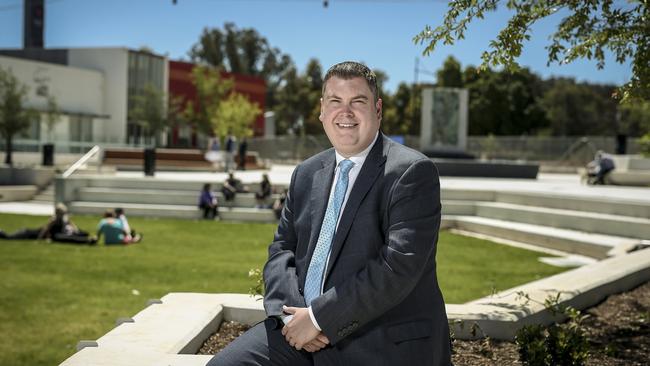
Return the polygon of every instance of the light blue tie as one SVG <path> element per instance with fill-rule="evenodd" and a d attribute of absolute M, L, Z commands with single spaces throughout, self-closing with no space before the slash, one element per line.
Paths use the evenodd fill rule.
<path fill-rule="evenodd" d="M 341 207 L 347 191 L 348 183 L 348 173 L 355 164 L 351 161 L 347 159 L 339 162 L 340 172 L 336 184 L 334 193 L 328 205 L 321 228 L 317 243 L 313 253 L 306 277 L 305 288 L 305 296 L 306 305 L 310 306 L 312 300 L 320 295 L 325 266 L 331 247 L 332 240 L 334 236 Z"/>

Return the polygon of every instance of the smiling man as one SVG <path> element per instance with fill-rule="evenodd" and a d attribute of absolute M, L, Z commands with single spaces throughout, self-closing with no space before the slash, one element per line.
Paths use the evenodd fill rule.
<path fill-rule="evenodd" d="M 444 303 L 437 281 L 435 255 L 441 216 L 439 177 L 434 164 L 422 154 L 393 142 L 381 133 L 382 101 L 378 96 L 375 74 L 364 65 L 354 62 L 343 62 L 330 68 L 326 74 L 323 90 L 320 119 L 333 148 L 320 153 L 299 164 L 294 171 L 282 216 L 264 270 L 265 290 L 264 304 L 268 318 L 241 336 L 211 360 L 210 365 L 446 365 L 451 364 L 449 333 Z"/>

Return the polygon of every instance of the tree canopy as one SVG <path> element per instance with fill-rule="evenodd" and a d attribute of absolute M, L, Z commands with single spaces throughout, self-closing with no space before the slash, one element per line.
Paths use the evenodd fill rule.
<path fill-rule="evenodd" d="M 253 135 L 250 126 L 262 111 L 256 103 L 250 101 L 247 97 L 232 90 L 234 83 L 232 79 L 222 77 L 219 69 L 213 67 L 197 66 L 192 71 L 192 81 L 196 88 L 198 102 L 196 106 L 191 102 L 187 103 L 185 114 L 188 120 L 193 121 L 199 130 L 207 135 L 215 135 L 222 139 L 230 132 L 240 137 L 245 137 Z"/>
<path fill-rule="evenodd" d="M 650 2 L 643 0 L 618 1 L 610 0 L 550 0 L 546 1 L 528 0 L 507 0 L 506 7 L 514 12 L 507 24 L 490 43 L 490 49 L 482 54 L 481 70 L 500 65 L 511 71 L 519 68 L 517 58 L 521 55 L 524 44 L 531 36 L 533 23 L 557 14 L 567 14 L 561 21 L 548 46 L 548 64 L 554 63 L 565 64 L 580 58 L 595 59 L 599 69 L 605 66 L 605 50 L 611 51 L 619 64 L 631 59 L 632 75 L 630 80 L 620 87 L 616 96 L 623 101 L 637 99 L 650 100 Z M 421 44 L 426 43 L 424 54 L 428 55 L 441 43 L 451 45 L 464 38 L 468 25 L 476 19 L 483 19 L 486 13 L 496 10 L 500 2 L 496 0 L 473 1 L 465 0 L 451 0 L 442 25 L 433 28 L 427 25 L 423 31 L 414 37 L 414 42 Z"/>
<path fill-rule="evenodd" d="M 0 134 L 5 140 L 5 164 L 13 165 L 12 154 L 13 150 L 12 143 L 14 136 L 26 131 L 29 127 L 31 123 L 39 115 L 33 110 L 26 107 L 28 89 L 26 85 L 22 84 L 13 74 L 10 69 L 5 70 L 0 66 Z"/>
<path fill-rule="evenodd" d="M 266 38 L 261 35 L 254 28 L 237 28 L 234 23 L 226 22 L 223 28 L 205 28 L 202 33 L 198 42 L 192 47 L 188 53 L 192 61 L 201 64 L 216 67 L 231 72 L 262 77 L 267 83 L 267 107 L 272 108 L 276 105 L 276 92 L 284 79 L 285 75 L 293 65 L 291 57 L 281 52 L 278 48 L 272 47 Z"/>

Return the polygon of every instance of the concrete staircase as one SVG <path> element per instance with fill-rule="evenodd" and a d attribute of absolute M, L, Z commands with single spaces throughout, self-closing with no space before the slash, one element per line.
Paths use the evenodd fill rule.
<path fill-rule="evenodd" d="M 509 192 L 487 189 L 455 189 L 445 188 L 441 191 L 443 211 L 443 227 L 470 232 L 490 237 L 528 244 L 569 253 L 601 259 L 620 254 L 650 238 L 650 205 L 627 199 L 542 192 Z M 193 219 L 201 218 L 202 213 L 197 207 L 198 196 L 204 182 L 167 179 L 135 178 L 108 176 L 80 176 L 66 179 L 61 193 L 57 192 L 57 200 L 67 202 L 72 213 L 101 215 L 106 208 L 123 207 L 129 216 L 170 217 Z M 228 220 L 262 222 L 276 222 L 272 209 L 255 207 L 257 203 L 253 193 L 240 193 L 233 202 L 227 202 L 218 194 L 221 219 Z M 259 188 L 256 182 L 244 182 L 250 192 L 254 192 Z M 214 191 L 218 192 L 221 188 L 219 182 L 210 182 Z M 275 191 L 280 192 L 285 186 L 274 186 Z M 271 204 L 276 193 L 266 204 Z"/>
<path fill-rule="evenodd" d="M 103 177 L 99 178 L 87 177 L 66 178 L 66 186 L 71 182 L 75 186 L 66 198 L 61 200 L 68 203 L 68 207 L 72 213 L 81 214 L 101 215 L 107 208 L 123 207 L 129 216 L 167 217 L 190 219 L 198 219 L 202 217 L 202 212 L 198 207 L 198 199 L 203 183 L 172 180 L 131 178 Z M 233 201 L 226 201 L 220 192 L 221 183 L 211 182 L 219 202 L 219 215 L 222 220 L 259 222 L 276 222 L 276 216 L 270 208 L 256 208 L 257 202 L 253 193 L 238 193 Z M 256 192 L 259 188 L 258 183 L 244 183 L 249 192 Z M 268 207 L 280 195 L 275 193 L 264 204 Z M 279 192 L 284 187 L 274 186 L 275 191 Z"/>
<path fill-rule="evenodd" d="M 54 186 L 54 184 L 50 183 L 43 189 L 38 192 L 31 200 L 31 202 L 38 203 L 48 203 L 53 204 L 54 200 L 55 191 Z"/>
<path fill-rule="evenodd" d="M 650 238 L 650 207 L 632 201 L 611 199 L 600 197 L 577 197 L 544 193 L 511 193 L 483 191 L 443 190 L 443 223 L 446 227 L 543 247 L 600 259 L 623 253 L 627 250 Z"/>

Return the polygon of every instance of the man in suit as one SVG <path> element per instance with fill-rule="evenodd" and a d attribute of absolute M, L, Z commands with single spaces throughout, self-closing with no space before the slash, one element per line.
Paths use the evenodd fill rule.
<path fill-rule="evenodd" d="M 420 153 L 391 141 L 379 131 L 383 101 L 378 97 L 375 74 L 364 65 L 354 62 L 344 62 L 329 68 L 324 81 L 320 119 L 333 148 L 313 156 L 297 166 L 293 174 L 284 209 L 264 270 L 265 290 L 264 305 L 268 318 L 245 333 L 212 359 L 209 365 L 446 365 L 451 364 L 449 333 L 444 301 L 437 282 L 435 256 L 441 213 L 439 177 L 434 164 Z"/>

